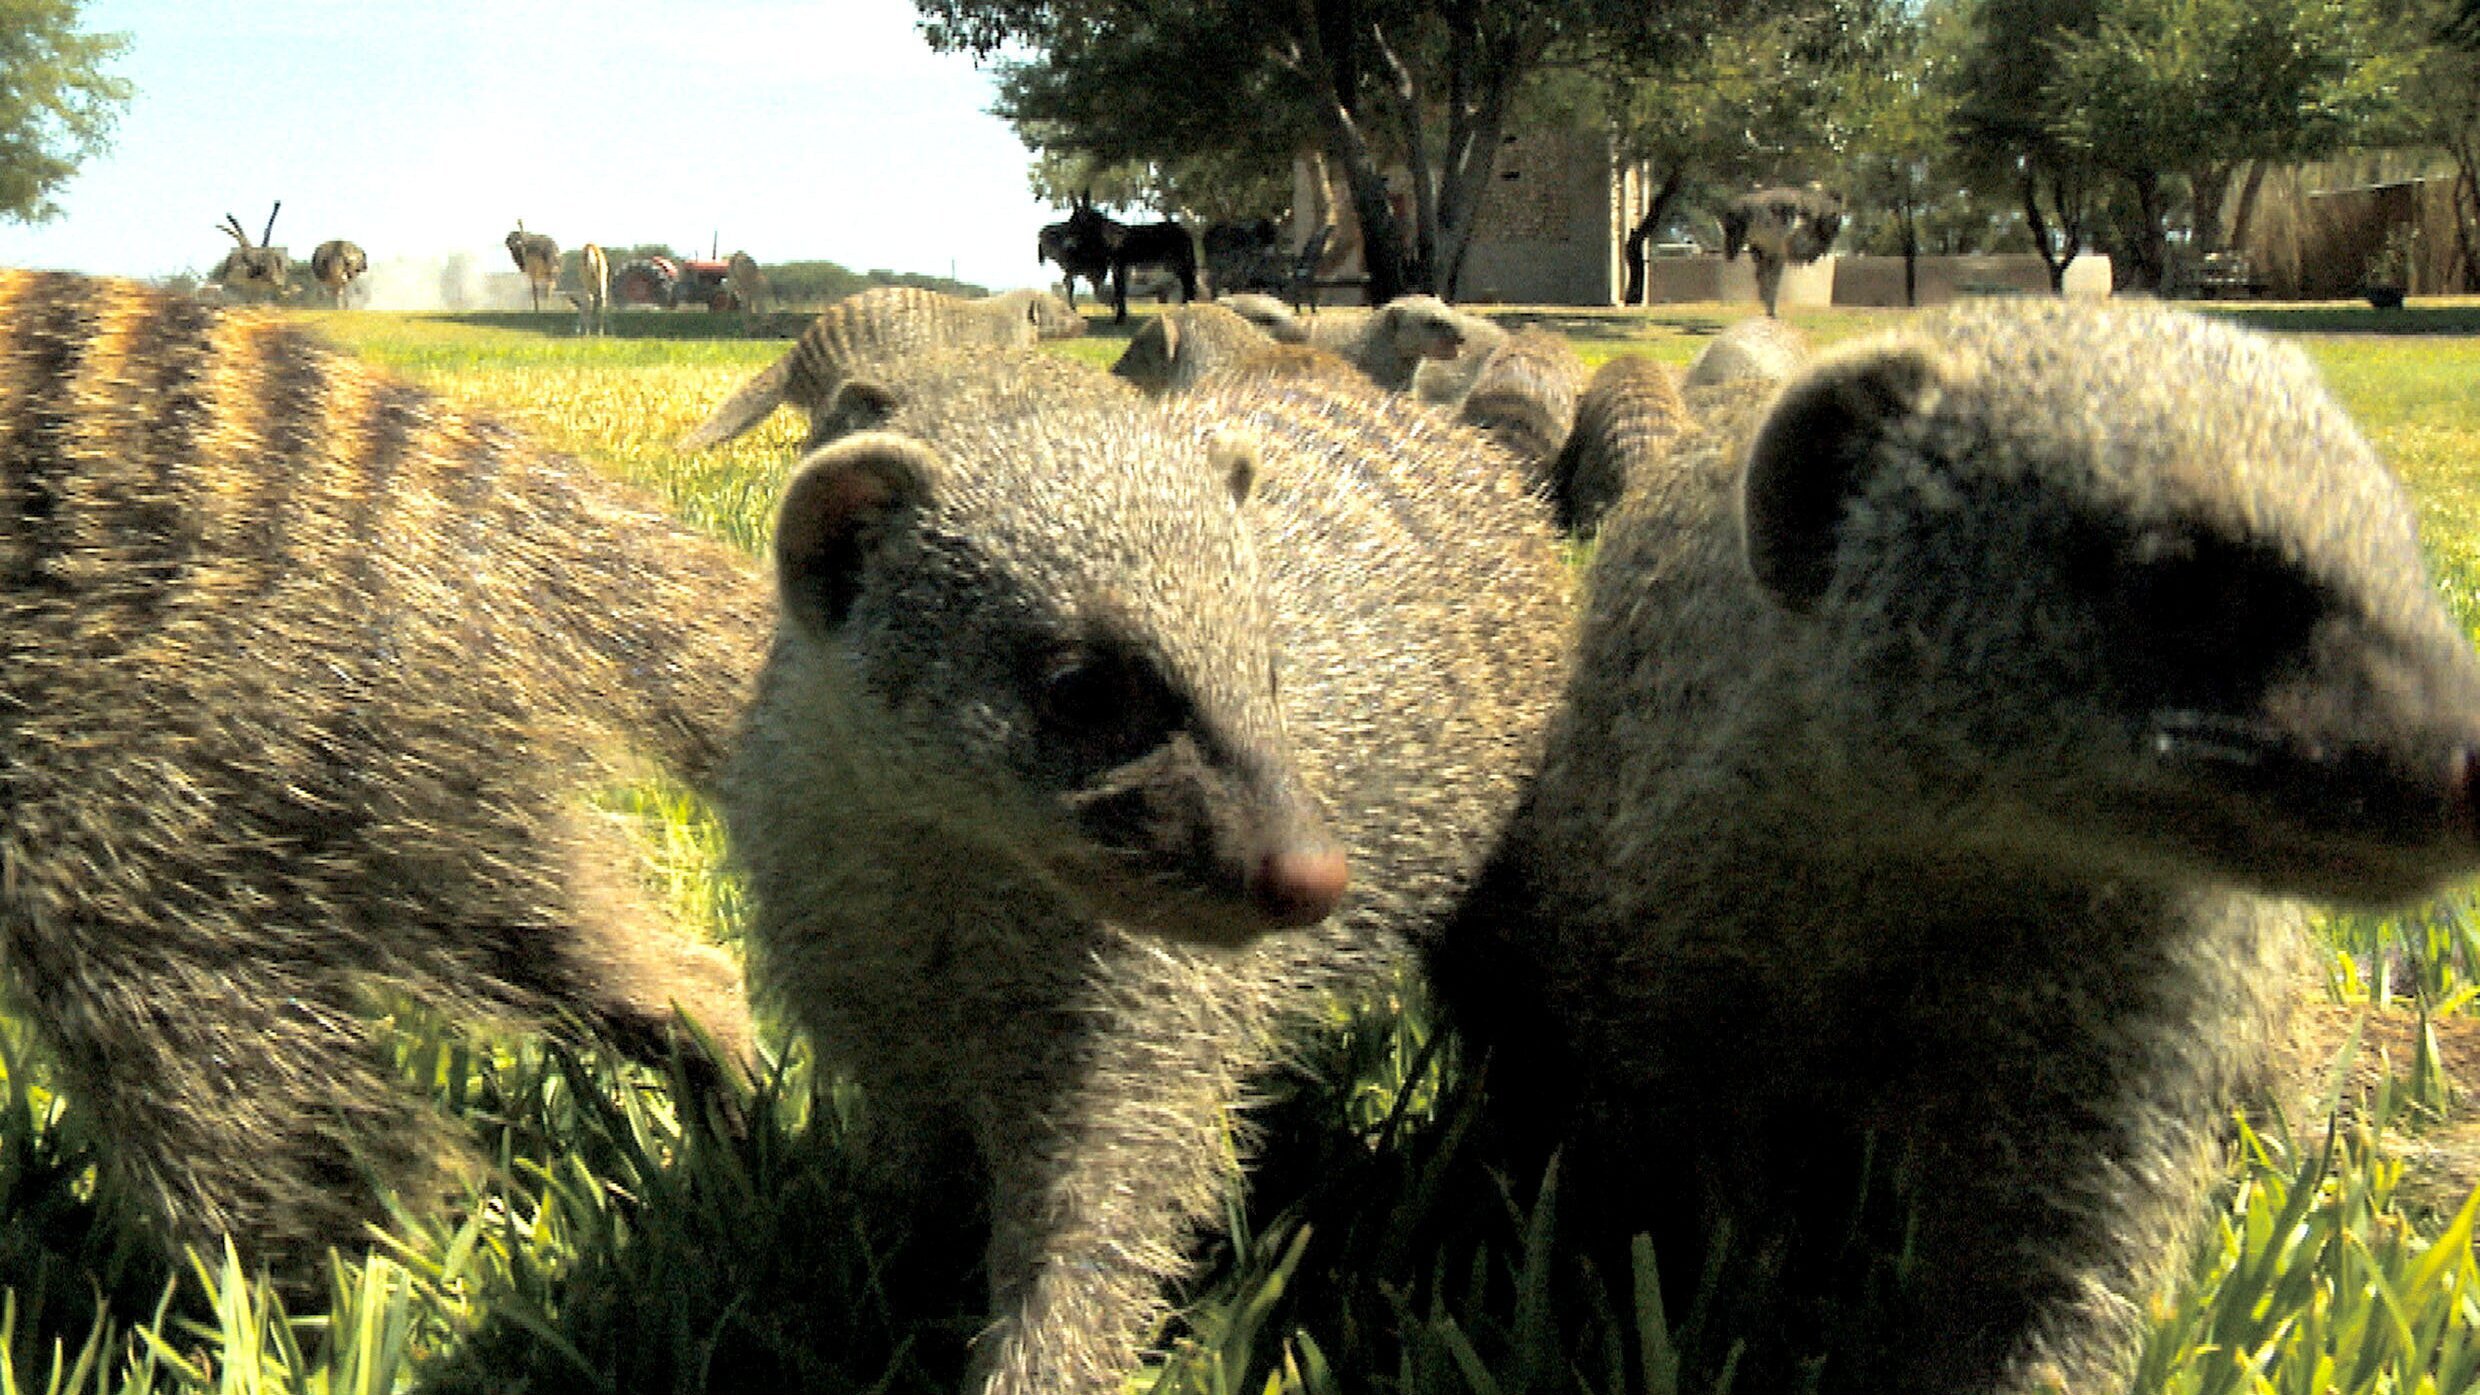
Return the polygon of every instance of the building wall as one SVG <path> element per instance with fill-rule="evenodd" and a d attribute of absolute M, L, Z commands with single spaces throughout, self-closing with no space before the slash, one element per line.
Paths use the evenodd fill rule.
<path fill-rule="evenodd" d="M 1925 255 L 1917 259 L 1915 278 L 1918 305 L 1938 305 L 1971 294 L 2048 295 L 2050 287 L 2046 268 L 2038 254 Z M 1834 263 L 1830 302 L 1837 305 L 1898 307 L 1904 304 L 1904 260 L 1898 256 L 1831 256 L 1824 261 Z M 2084 255 L 2068 264 L 2064 292 L 2071 297 L 2106 296 L 2110 288 L 2110 262 L 2106 256 Z"/>
<path fill-rule="evenodd" d="M 1504 136 L 1475 224 L 1460 278 L 1460 295 L 1465 301 L 1540 304 L 1610 305 L 1618 292 L 1612 230 L 1617 182 L 1608 140 L 1598 133 L 1536 131 Z"/>

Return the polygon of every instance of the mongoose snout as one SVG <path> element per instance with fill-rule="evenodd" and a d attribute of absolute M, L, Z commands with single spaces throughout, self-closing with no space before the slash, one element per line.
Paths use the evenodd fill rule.
<path fill-rule="evenodd" d="M 1249 887 L 1250 901 L 1279 928 L 1299 928 L 1317 923 L 1332 912 L 1341 899 L 1349 881 L 1347 860 L 1341 851 L 1330 847 L 1305 850 L 1288 849 L 1269 854 L 1261 863 Z"/>

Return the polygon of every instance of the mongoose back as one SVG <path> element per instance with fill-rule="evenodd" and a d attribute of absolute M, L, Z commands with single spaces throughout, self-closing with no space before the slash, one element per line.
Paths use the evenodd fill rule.
<path fill-rule="evenodd" d="M 1369 385 L 1286 371 L 1221 375 L 1153 406 L 1116 379 L 1041 354 L 911 359 L 847 386 L 835 422 L 858 429 L 812 454 L 787 491 L 775 543 L 786 612 L 724 808 L 756 902 L 753 963 L 827 1061 L 860 1079 L 880 1150 L 910 1177 L 953 1176 L 937 1159 L 976 1157 L 991 1194 L 992 1324 L 978 1346 L 976 1384 L 994 1392 L 1119 1391 L 1199 1230 L 1219 1222 L 1234 1184 L 1246 1080 L 1276 1061 L 1290 1017 L 1391 972 L 1405 939 L 1443 915 L 1472 876 L 1532 764 L 1563 659 L 1570 607 L 1552 533 L 1502 459 L 1456 469 L 1457 453 L 1495 453 L 1483 439 Z"/>
<path fill-rule="evenodd" d="M 1622 497 L 1634 472 L 1664 458 L 1695 427 L 1670 367 L 1642 355 L 1622 355 L 1606 361 L 1595 373 L 1577 404 L 1573 427 L 1550 469 L 1549 493 L 1559 526 L 1576 534 L 1596 531 L 1604 514 Z"/>
<path fill-rule="evenodd" d="M 1206 374 L 1273 346 L 1277 342 L 1257 326 L 1218 303 L 1203 302 L 1166 309 L 1138 329 L 1111 372 L 1151 392 L 1184 391 Z"/>
<path fill-rule="evenodd" d="M 360 1015 L 374 986 L 405 992 L 450 1010 L 533 1019 L 568 1009 L 651 1045 L 679 999 L 729 1044 L 746 1043 L 735 970 L 724 957 L 647 924 L 572 800 L 631 747 L 699 780 L 714 774 L 761 658 L 772 613 L 762 579 L 743 561 L 661 519 L 634 493 L 342 357 L 277 316 L 214 311 L 131 284 L 3 271 L 0 278 L 0 725 L 0 978 L 99 1130 L 106 1165 L 172 1241 L 211 1246 L 230 1233 L 248 1260 L 303 1279 L 329 1245 L 357 1246 L 382 1209 L 362 1170 L 419 1205 L 455 1171 L 453 1134 L 380 1070 Z"/>
<path fill-rule="evenodd" d="M 1292 306 L 1276 296 L 1259 292 L 1245 292 L 1219 297 L 1217 302 L 1263 330 L 1280 343 L 1303 343 L 1308 341 L 1308 322 L 1297 315 Z"/>
<path fill-rule="evenodd" d="M 1739 1377 L 1773 1389 L 1804 1368 L 1830 1390 L 2109 1391 L 2128 1383 L 2143 1304 L 2187 1251 L 2230 1105 L 2260 1079 L 2294 993 L 2303 940 L 2290 896 L 2380 907 L 2420 896 L 2480 866 L 2474 809 L 2480 662 L 2432 591 L 2404 495 L 2295 349 L 2165 309 L 2045 303 L 1968 305 L 1820 360 L 1785 386 L 1743 445 L 1712 436 L 1632 490 L 1601 530 L 1576 674 L 1530 803 L 1435 964 L 1457 1020 L 1492 1053 L 1492 1099 L 1512 1128 L 1565 1136 L 1560 1211 L 1620 1236 L 1649 1225 L 1674 1277 L 1695 1275 L 1714 1216 L 1732 1220 L 1735 1255 L 1774 1257 L 1776 1290 L 1757 1296 Z M 1899 1255 L 1905 1279 L 1867 1339 L 1830 1351 L 1822 1330 Z"/>
<path fill-rule="evenodd" d="M 1806 334 L 1770 314 L 1743 318 L 1728 326 L 1702 347 L 1683 374 L 1682 387 L 1696 388 L 1745 378 L 1777 382 L 1787 378 L 1807 363 L 1813 354 Z"/>
<path fill-rule="evenodd" d="M 975 347 L 1022 347 L 1042 338 L 1078 337 L 1085 331 L 1082 317 L 1049 292 L 1026 290 L 975 300 L 913 287 L 891 286 L 863 290 L 833 304 L 812 321 L 786 355 L 754 377 L 678 443 L 683 451 L 703 450 L 729 441 L 758 425 L 779 406 L 789 403 L 815 419 L 833 400 L 837 386 L 861 366 L 934 350 Z"/>
<path fill-rule="evenodd" d="M 1456 310 L 1432 295 L 1412 295 L 1399 298 L 1363 315 L 1323 315 L 1309 320 L 1305 343 L 1337 352 L 1357 365 L 1381 386 L 1396 391 L 1411 391 L 1417 370 L 1426 362 L 1451 362 L 1464 355 L 1479 355 L 1498 342 L 1505 333 L 1483 319 Z"/>
<path fill-rule="evenodd" d="M 1460 419 L 1494 438 L 1522 463 L 1533 486 L 1546 494 L 1550 490 L 1552 470 L 1575 424 L 1579 395 L 1587 376 L 1581 360 L 1561 335 L 1529 328 L 1510 335 L 1482 355 L 1467 390 L 1450 404 Z M 1426 388 L 1430 369 L 1449 365 L 1424 364 L 1416 384 Z"/>

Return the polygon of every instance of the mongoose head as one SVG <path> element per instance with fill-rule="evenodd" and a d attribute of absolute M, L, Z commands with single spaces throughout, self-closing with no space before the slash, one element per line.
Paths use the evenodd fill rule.
<path fill-rule="evenodd" d="M 1138 329 L 1110 371 L 1152 393 L 1189 387 L 1205 374 L 1253 352 L 1271 347 L 1275 342 L 1254 325 L 1219 304 L 1202 303 L 1177 307 L 1155 316 Z"/>
<path fill-rule="evenodd" d="M 1233 435 L 1206 442 L 1165 428 L 1119 381 L 1044 355 L 980 354 L 915 359 L 845 385 L 831 415 L 849 434 L 810 454 L 781 505 L 775 553 L 785 619 L 778 657 L 794 712 L 828 705 L 845 717 L 830 732 L 866 776 L 955 837 L 1022 865 L 1073 902 L 1128 926 L 1213 944 L 1322 920 L 1344 893 L 1345 859 L 1300 780 L 1276 703 L 1280 673 L 1244 519 L 1259 467 L 1254 441 Z"/>
<path fill-rule="evenodd" d="M 1023 289 L 1004 293 L 992 298 L 993 303 L 1008 307 L 1010 313 L 1018 314 L 1032 327 L 1033 337 L 1041 339 L 1079 338 L 1087 332 L 1087 322 L 1067 301 L 1056 293 L 1037 289 Z"/>
<path fill-rule="evenodd" d="M 1471 327 L 1475 322 L 1457 312 L 1436 296 L 1412 295 L 1391 301 L 1375 313 L 1383 326 L 1379 332 L 1386 337 L 1399 357 L 1407 361 L 1419 360 L 1450 361 L 1458 357 L 1476 336 Z"/>
<path fill-rule="evenodd" d="M 1818 778 L 1862 780 L 1943 822 L 1953 843 L 2018 850 L 2117 876 L 2138 873 L 2362 904 L 2397 903 L 2480 866 L 2480 662 L 2431 587 L 2405 496 L 2296 349 L 2209 321 L 2157 308 L 2048 302 L 1972 305 L 1826 357 L 1787 384 L 1748 440 L 1741 491 L 1742 546 L 1757 585 L 1782 609 L 1803 657 L 1786 671 L 1800 718 L 1825 737 Z"/>

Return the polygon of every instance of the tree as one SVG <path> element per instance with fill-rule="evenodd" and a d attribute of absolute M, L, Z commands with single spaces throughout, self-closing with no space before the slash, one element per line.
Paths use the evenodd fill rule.
<path fill-rule="evenodd" d="M 1754 184 L 1802 178 L 1819 172 L 1833 159 L 1826 110 L 1833 96 L 1833 63 L 1846 14 L 1840 8 L 1766 17 L 1738 26 L 1715 25 L 1668 48 L 1606 51 L 1587 58 L 1584 85 L 1568 84 L 1534 109 L 1539 118 L 1576 124 L 1609 124 L 1620 158 L 1649 165 L 1654 188 L 1645 212 L 1626 237 L 1624 304 L 1642 300 L 1646 250 L 1653 237 L 1697 191 L 1739 192 Z"/>
<path fill-rule="evenodd" d="M 2090 244 L 2099 176 L 2088 153 L 2071 145 L 2057 128 L 2050 104 L 2046 55 L 2059 39 L 2090 31 L 2097 24 L 2100 0 L 1979 0 L 1970 17 L 1970 36 L 1955 72 L 1955 145 L 1968 173 L 1988 187 L 2008 189 L 2019 201 L 2025 224 L 2047 268 L 2053 291 L 2062 290 L 2066 266 Z"/>
<path fill-rule="evenodd" d="M 1939 178 L 1952 161 L 1952 139 L 1957 109 L 1956 76 L 1965 48 L 1964 11 L 1952 0 L 1933 0 L 1917 10 L 1893 10 L 1861 33 L 1855 60 L 1841 72 L 1837 145 L 1844 150 L 1850 195 L 1856 205 L 1884 207 L 1891 212 L 1905 269 L 1905 302 L 1916 305 L 1921 220 L 1926 210 L 1964 193 L 1961 179 Z"/>
<path fill-rule="evenodd" d="M 0 0 L 0 217 L 23 222 L 45 222 L 61 213 L 53 197 L 84 161 L 106 149 L 119 113 L 135 92 L 129 81 L 106 73 L 103 67 L 128 50 L 126 34 L 89 34 L 80 29 L 82 0 Z"/>
<path fill-rule="evenodd" d="M 2056 38 L 2045 101 L 2056 133 L 2117 181 L 2122 197 L 2122 250 L 2130 259 L 2133 284 L 2157 288 L 2165 282 L 2168 220 L 2175 183 L 2187 188 L 2191 242 L 2201 251 L 2219 250 L 2221 207 L 2235 169 L 2244 161 L 2298 161 L 2331 152 L 2389 102 L 2404 70 L 2400 59 L 2377 53 L 2364 11 L 2352 0 L 2104 0 L 2092 30 Z"/>
<path fill-rule="evenodd" d="M 915 0 L 932 46 L 991 60 L 1015 44 L 1033 56 L 1001 59 L 1000 113 L 1051 150 L 1071 149 L 1107 163 L 1134 160 L 1170 165 L 1210 152 L 1251 149 L 1287 158 L 1308 147 L 1322 148 L 1343 173 L 1363 238 L 1373 300 L 1421 289 L 1452 293 L 1518 89 L 1558 52 L 1658 52 L 1683 40 L 1685 18 L 1633 0 L 1209 0 L 1175 6 L 1152 0 Z M 1731 0 L 1696 15 L 1696 23 L 1723 23 L 1764 0 Z M 1392 188 L 1388 168 L 1404 170 L 1409 189 Z"/>

